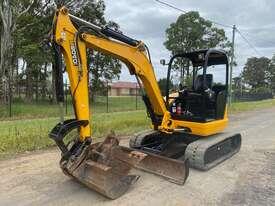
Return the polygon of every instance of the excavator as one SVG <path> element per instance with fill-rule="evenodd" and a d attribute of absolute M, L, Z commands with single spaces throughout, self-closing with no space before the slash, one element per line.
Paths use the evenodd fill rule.
<path fill-rule="evenodd" d="M 166 80 L 170 79 L 174 61 L 179 58 L 185 58 L 193 64 L 193 84 L 191 88 L 182 87 L 175 95 L 169 95 L 169 80 L 167 83 L 166 98 L 163 98 L 154 72 L 148 47 L 141 41 L 136 40 L 105 26 L 101 27 L 70 14 L 66 7 L 62 7 L 56 10 L 50 34 L 50 40 L 54 53 L 55 64 L 54 69 L 57 98 L 61 105 L 64 101 L 63 82 L 64 67 L 68 75 L 73 105 L 76 118 L 65 120 L 63 116 L 60 121 L 51 131 L 49 135 L 56 143 L 61 152 L 60 167 L 64 173 L 103 195 L 111 199 L 115 199 L 125 194 L 140 177 L 132 173 L 136 168 L 159 176 L 179 185 L 183 185 L 188 177 L 190 167 L 202 170 L 208 170 L 237 153 L 241 146 L 241 135 L 223 132 L 228 123 L 227 110 L 228 66 L 228 58 L 224 51 L 213 49 L 201 50 L 188 53 L 179 53 L 172 57 L 169 64 Z M 151 120 L 151 130 L 141 132 L 131 137 L 129 147 L 121 146 L 117 137 L 113 134 L 108 135 L 102 142 L 94 142 L 92 137 L 91 118 L 89 107 L 87 55 L 87 48 L 120 59 L 128 67 L 130 74 L 135 76 L 140 86 L 144 88 L 143 100 L 146 107 L 148 116 Z M 224 65 L 226 72 L 226 84 L 213 85 L 213 74 L 207 74 L 208 67 L 214 65 Z M 66 138 L 72 130 L 77 130 L 78 136 L 66 143 Z"/>

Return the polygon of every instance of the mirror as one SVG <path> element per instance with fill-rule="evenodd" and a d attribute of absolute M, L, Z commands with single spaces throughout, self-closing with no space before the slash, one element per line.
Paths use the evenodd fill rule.
<path fill-rule="evenodd" d="M 161 65 L 165 66 L 166 64 L 166 63 L 165 59 L 161 59 L 160 62 Z"/>

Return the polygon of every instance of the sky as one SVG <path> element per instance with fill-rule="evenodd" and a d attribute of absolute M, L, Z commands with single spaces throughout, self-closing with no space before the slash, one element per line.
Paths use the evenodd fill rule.
<path fill-rule="evenodd" d="M 259 57 L 264 56 L 271 57 L 275 52 L 275 0 L 240 0 L 236 1 L 230 0 L 162 0 L 186 11 L 198 11 L 202 17 L 217 22 L 228 25 L 236 25 L 248 41 L 252 44 L 256 51 L 245 42 L 238 33 L 236 34 L 235 55 L 238 66 L 233 69 L 233 77 L 238 76 L 248 58 L 254 56 Z M 120 26 L 120 30 L 128 36 L 144 42 L 149 46 L 156 75 L 158 79 L 166 76 L 167 68 L 159 64 L 160 59 L 164 59 L 169 60 L 170 53 L 163 45 L 165 38 L 165 31 L 171 23 L 175 22 L 178 16 L 182 14 L 181 12 L 168 7 L 159 3 L 154 0 L 105 0 L 106 8 L 105 14 L 107 19 L 117 22 Z M 129 75 L 127 70 L 124 66 L 120 80 L 127 81 L 135 81 L 134 77 Z M 224 28 L 229 41 L 232 39 L 232 28 Z"/>

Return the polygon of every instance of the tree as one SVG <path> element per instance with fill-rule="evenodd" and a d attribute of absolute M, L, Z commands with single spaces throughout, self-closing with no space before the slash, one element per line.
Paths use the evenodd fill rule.
<path fill-rule="evenodd" d="M 232 88 L 234 96 L 235 97 L 237 98 L 242 96 L 243 95 L 243 91 L 245 91 L 245 85 L 243 83 L 243 78 L 240 74 L 239 76 L 233 78 L 232 81 L 233 79 L 232 84 Z"/>
<path fill-rule="evenodd" d="M 234 77 L 232 80 L 233 80 L 232 84 L 232 88 L 234 91 L 239 90 L 240 90 L 243 85 L 242 84 L 242 77 L 240 76 L 236 76 L 238 77 Z"/>
<path fill-rule="evenodd" d="M 275 54 L 274 54 L 271 60 L 271 64 L 270 65 L 268 75 L 269 73 L 268 77 L 268 81 L 271 86 L 270 86 L 274 95 L 275 91 Z"/>
<path fill-rule="evenodd" d="M 47 31 L 49 31 L 52 19 L 53 7 L 49 5 L 50 1 L 46 2 L 36 2 L 36 4 L 17 22 L 20 27 L 15 33 L 15 40 L 17 47 L 16 49 L 17 53 L 17 58 L 21 59 L 25 62 L 26 66 L 21 72 L 21 79 L 17 78 L 17 82 L 19 81 L 26 86 L 26 101 L 32 101 L 34 93 L 37 101 L 39 96 L 46 97 L 47 78 L 49 77 L 48 66 L 52 60 L 50 51 L 42 50 L 41 43 Z"/>
<path fill-rule="evenodd" d="M 118 79 L 121 72 L 121 64 L 119 60 L 114 58 L 109 55 L 106 55 L 96 51 L 89 49 L 87 53 L 88 53 L 88 65 L 90 72 L 90 87 L 92 90 L 92 100 L 94 100 L 95 94 L 105 92 L 106 88 L 106 82 L 114 79 Z M 79 16 L 87 21 L 91 22 L 100 26 L 104 26 L 106 25 L 110 28 L 115 30 L 119 30 L 119 25 L 113 21 L 107 22 L 104 17 L 105 5 L 103 0 L 97 1 L 89 1 L 80 11 L 78 15 Z"/>
<path fill-rule="evenodd" d="M 116 78 L 118 79 L 121 72 L 121 64 L 119 60 L 112 57 L 93 50 L 88 48 L 87 54 L 88 64 L 88 68 L 90 72 L 90 87 L 92 91 L 92 100 L 94 100 L 95 94 L 105 92 L 106 84 L 107 81 L 111 81 Z M 71 1 L 68 0 L 58 4 L 65 4 L 70 7 L 70 11 L 71 11 L 81 18 L 85 19 L 87 21 L 95 24 L 101 26 L 107 26 L 118 31 L 120 26 L 116 23 L 111 21 L 107 22 L 104 16 L 105 9 L 105 5 L 103 0 L 93 0 Z"/>
<path fill-rule="evenodd" d="M 1 47 L 0 54 L 0 92 L 0 102 L 2 99 L 3 103 L 8 103 L 8 96 L 7 98 L 8 90 L 7 92 L 8 85 L 7 87 L 8 82 L 12 81 L 12 77 L 14 69 L 13 64 L 15 59 L 14 56 L 14 42 L 13 33 L 18 29 L 17 24 L 20 18 L 24 16 L 36 2 L 33 0 L 2 0 L 0 3 L 0 8 L 1 30 L 1 43 L 0 49 Z"/>
<path fill-rule="evenodd" d="M 231 44 L 225 35 L 225 31 L 214 26 L 212 22 L 200 17 L 199 12 L 191 11 L 178 17 L 177 22 L 170 24 L 169 28 L 166 31 L 166 40 L 164 43 L 165 46 L 173 55 L 180 52 L 182 53 L 189 52 L 193 50 L 216 47 L 220 48 L 227 49 L 229 54 Z M 174 69 L 177 70 L 186 68 L 187 75 L 189 75 L 189 62 L 180 59 L 175 61 Z M 180 74 L 183 78 L 184 73 Z"/>
<path fill-rule="evenodd" d="M 166 94 L 167 82 L 167 78 L 161 78 L 163 79 L 159 79 L 158 84 L 162 94 L 164 97 Z M 169 82 L 169 89 L 173 88 L 173 83 L 170 79 Z"/>
<path fill-rule="evenodd" d="M 1 29 L 0 64 L 0 98 L 3 102 L 1 103 L 7 103 L 8 99 L 6 93 L 7 95 L 7 85 L 9 81 L 10 85 L 13 80 L 13 75 L 17 59 L 16 56 L 16 46 L 15 48 L 16 43 L 15 34 L 29 25 L 29 23 L 25 25 L 19 23 L 28 13 L 31 10 L 36 11 L 32 14 L 35 16 L 39 13 L 38 10 L 42 12 L 45 7 L 40 5 L 47 5 L 50 1 L 38 0 L 2 0 L 0 3 L 0 13 Z M 37 7 L 37 10 L 32 9 Z"/>
<path fill-rule="evenodd" d="M 51 73 L 52 57 L 51 50 L 46 51 L 42 49 L 41 44 L 49 31 L 50 31 L 55 7 L 59 7 L 64 5 L 68 7 L 71 13 L 93 23 L 103 26 L 108 25 L 113 28 L 117 29 L 119 28 L 118 24 L 111 22 L 107 22 L 104 17 L 105 5 L 103 0 L 79 0 L 81 1 L 65 0 L 4 0 L 8 2 L 12 12 L 11 15 L 12 19 L 16 19 L 16 26 L 12 27 L 8 32 L 12 43 L 10 49 L 3 52 L 1 50 L 1 54 L 7 53 L 10 57 L 8 62 L 4 63 L 10 66 L 7 67 L 1 66 L 0 71 L 1 72 L 3 68 L 11 68 L 5 70 L 10 72 L 10 76 L 15 73 L 14 79 L 21 83 L 19 85 L 26 88 L 26 101 L 32 101 L 35 93 L 36 99 L 40 96 L 45 97 L 49 87 L 48 84 Z M 88 53 L 89 65 L 89 69 L 91 72 L 91 78 L 93 89 L 97 91 L 104 87 L 103 82 L 107 80 L 110 81 L 114 78 L 118 78 L 120 73 L 121 65 L 119 61 L 103 54 L 89 50 Z M 18 59 L 26 65 L 18 70 L 18 66 L 15 65 Z M 52 78 L 52 93 L 51 97 L 55 97 L 54 81 L 56 79 Z M 0 16 L 0 31 L 3 31 L 2 16 Z M 1 2 L 0 5 L 0 9 L 8 7 Z M 0 54 L 0 61 L 5 60 Z M 1 91 L 1 80 L 0 82 L 0 93 Z M 3 75 L 0 74 L 0 80 Z M 5 48 L 2 45 L 1 43 L 1 48 Z M 16 73 L 12 71 L 17 70 Z M 12 52 L 7 52 L 11 50 Z"/>
<path fill-rule="evenodd" d="M 252 87 L 252 89 L 258 88 L 261 87 L 267 87 L 269 86 L 269 82 L 268 82 L 270 66 L 271 60 L 266 57 L 257 58 L 255 57 L 251 57 L 253 58 L 248 58 L 242 73 L 243 79 L 244 77 L 244 82 Z"/>

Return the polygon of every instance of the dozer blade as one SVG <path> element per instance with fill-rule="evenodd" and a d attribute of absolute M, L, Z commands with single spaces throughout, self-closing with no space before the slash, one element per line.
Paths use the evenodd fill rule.
<path fill-rule="evenodd" d="M 135 168 L 160 176 L 166 179 L 171 182 L 181 185 L 183 185 L 185 182 L 189 174 L 189 164 L 188 160 L 183 160 L 185 161 L 173 159 L 147 152 L 144 151 L 140 152 L 139 150 L 135 150 L 130 148 L 124 147 L 121 146 L 121 151 L 122 151 L 127 154 L 128 153 L 138 152 L 143 154 L 144 158 L 135 165 Z"/>
<path fill-rule="evenodd" d="M 166 178 L 170 181 L 179 184 L 184 184 L 189 172 L 188 162 L 175 160 L 149 153 L 146 153 L 120 146 L 119 145 L 119 140 L 115 137 L 108 136 L 103 142 L 85 146 L 78 150 L 82 152 L 77 152 L 69 157 L 69 159 L 63 159 L 60 161 L 60 165 L 64 173 L 74 178 L 78 181 L 84 184 L 90 188 L 111 199 L 115 199 L 126 193 L 131 186 L 140 178 L 136 175 L 129 175 L 130 170 L 134 167 Z"/>

